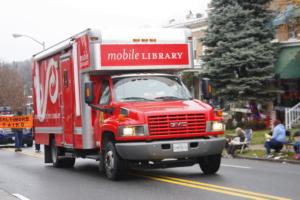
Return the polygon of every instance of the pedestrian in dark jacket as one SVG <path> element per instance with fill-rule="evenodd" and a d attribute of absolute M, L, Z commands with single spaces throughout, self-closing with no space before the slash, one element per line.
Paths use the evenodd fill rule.
<path fill-rule="evenodd" d="M 294 133 L 295 142 L 294 145 L 294 149 L 295 153 L 294 158 L 295 159 L 299 160 L 300 158 L 300 131 L 298 131 Z"/>
<path fill-rule="evenodd" d="M 13 131 L 15 134 L 15 152 L 22 151 L 22 145 L 23 129 L 21 128 L 14 128 Z M 17 116 L 22 116 L 22 112 L 20 111 L 18 111 L 16 115 Z"/>

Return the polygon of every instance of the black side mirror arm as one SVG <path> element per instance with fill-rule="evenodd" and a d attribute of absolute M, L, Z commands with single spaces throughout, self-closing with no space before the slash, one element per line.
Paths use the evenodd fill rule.
<path fill-rule="evenodd" d="M 89 104 L 89 106 L 97 110 L 100 110 L 102 112 L 107 113 L 112 115 L 114 110 L 113 108 L 104 108 L 98 105 L 93 104 Z"/>

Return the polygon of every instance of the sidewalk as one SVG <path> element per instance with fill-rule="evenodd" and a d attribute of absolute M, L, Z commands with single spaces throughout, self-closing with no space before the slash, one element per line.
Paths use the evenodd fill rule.
<path fill-rule="evenodd" d="M 289 163 L 296 164 L 300 164 L 300 160 L 288 159 L 288 154 L 289 154 L 293 152 L 293 150 L 289 149 L 288 151 L 284 146 L 283 148 L 281 152 L 281 153 L 273 155 L 275 156 L 271 158 L 266 158 L 263 156 L 259 156 L 254 152 L 257 151 L 265 152 L 265 148 L 263 144 L 257 144 L 255 145 L 251 145 L 250 150 L 249 149 L 245 150 L 249 152 L 253 151 L 253 154 L 249 155 L 245 155 L 245 153 L 241 154 L 237 154 L 237 155 L 235 158 L 245 159 L 256 160 L 274 162 Z"/>
<path fill-rule="evenodd" d="M 18 198 L 16 198 L 16 197 L 12 195 L 0 188 L 0 199 L 3 200 L 18 200 Z"/>
<path fill-rule="evenodd" d="M 263 144 L 258 144 L 254 145 L 251 145 L 251 150 L 265 150 L 265 148 Z"/>

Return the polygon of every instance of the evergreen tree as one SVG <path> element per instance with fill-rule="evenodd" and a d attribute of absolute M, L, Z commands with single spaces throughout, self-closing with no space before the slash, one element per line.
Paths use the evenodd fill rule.
<path fill-rule="evenodd" d="M 274 38 L 274 30 L 271 24 L 273 16 L 271 12 L 266 9 L 270 0 L 212 0 L 212 9 L 209 15 L 209 25 L 203 43 L 207 48 L 203 60 L 205 64 L 204 76 L 209 77 L 214 87 L 214 93 L 217 97 L 227 101 L 234 102 L 248 101 L 253 100 L 261 102 L 265 102 L 273 100 L 277 91 L 271 88 L 270 82 L 274 77 L 274 64 L 275 47 L 271 42 Z"/>

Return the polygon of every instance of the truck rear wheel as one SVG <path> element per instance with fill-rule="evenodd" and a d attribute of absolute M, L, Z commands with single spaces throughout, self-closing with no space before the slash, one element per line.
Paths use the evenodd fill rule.
<path fill-rule="evenodd" d="M 126 162 L 121 158 L 118 155 L 114 145 L 112 142 L 108 142 L 105 146 L 104 153 L 103 161 L 104 163 L 104 171 L 107 178 L 111 180 L 115 180 L 119 179 L 121 175 L 125 172 L 126 168 Z"/>
<path fill-rule="evenodd" d="M 33 141 L 28 142 L 27 145 L 26 143 L 27 147 L 32 147 L 33 145 Z"/>
<path fill-rule="evenodd" d="M 75 158 L 64 158 L 63 161 L 63 167 L 68 168 L 72 168 L 74 166 L 75 162 Z"/>
<path fill-rule="evenodd" d="M 64 167 L 64 160 L 61 158 L 58 157 L 61 156 L 61 149 L 59 149 L 56 145 L 55 139 L 52 139 L 51 142 L 51 155 L 53 166 L 57 168 L 61 168 Z"/>
<path fill-rule="evenodd" d="M 219 154 L 215 155 L 212 155 L 199 158 L 199 163 L 200 167 L 204 174 L 215 174 L 219 169 L 221 161 L 221 155 Z"/>

